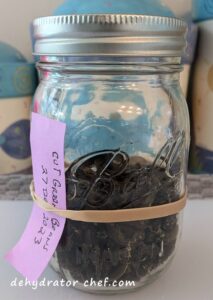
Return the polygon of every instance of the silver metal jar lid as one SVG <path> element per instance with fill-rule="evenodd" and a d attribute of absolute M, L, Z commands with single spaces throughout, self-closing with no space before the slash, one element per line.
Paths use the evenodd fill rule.
<path fill-rule="evenodd" d="M 34 55 L 75 56 L 167 56 L 174 56 L 179 57 L 181 56 L 185 46 L 186 23 L 181 20 L 175 18 L 161 17 L 157 16 L 105 14 L 106 15 L 69 15 L 44 17 L 34 20 L 33 25 L 33 35 L 35 40 L 34 51 Z"/>

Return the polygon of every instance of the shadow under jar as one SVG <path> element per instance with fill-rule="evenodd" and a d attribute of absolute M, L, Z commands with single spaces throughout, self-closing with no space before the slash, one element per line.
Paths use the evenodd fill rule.
<path fill-rule="evenodd" d="M 39 61 L 37 65 L 41 81 L 34 98 L 34 112 L 53 119 L 66 123 L 65 143 L 66 191 L 67 209 L 78 210 L 111 210 L 152 207 L 175 202 L 186 194 L 186 180 L 189 140 L 189 120 L 187 106 L 179 84 L 180 59 L 185 43 L 184 35 L 186 28 L 185 23 L 177 19 L 137 15 L 71 15 L 67 16 L 41 18 L 34 21 L 34 31 L 35 43 L 34 52 Z M 174 255 L 181 231 L 181 211 L 175 214 L 153 219 L 127 222 L 97 223 L 74 221 L 67 218 L 63 234 L 51 262 L 54 268 L 65 280 L 77 280 L 76 288 L 91 292 L 108 293 L 130 291 L 150 282 L 167 267 Z"/>

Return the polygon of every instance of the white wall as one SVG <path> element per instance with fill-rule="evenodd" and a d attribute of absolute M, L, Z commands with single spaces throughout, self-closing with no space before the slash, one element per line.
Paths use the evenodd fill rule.
<path fill-rule="evenodd" d="M 186 14 L 187 12 L 191 12 L 192 6 L 192 0 L 162 0 L 162 2 L 170 7 L 177 17 L 181 17 L 181 16 Z"/>
<path fill-rule="evenodd" d="M 50 15 L 57 6 L 63 2 L 63 0 L 0 0 L 0 40 L 8 43 L 14 46 L 22 52 L 28 59 L 32 59 L 31 56 L 31 42 L 29 29 L 29 25 L 32 20 L 37 17 L 41 16 Z"/>

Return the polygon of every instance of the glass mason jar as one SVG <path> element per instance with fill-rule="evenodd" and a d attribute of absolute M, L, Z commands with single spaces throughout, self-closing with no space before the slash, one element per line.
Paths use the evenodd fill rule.
<path fill-rule="evenodd" d="M 176 19 L 148 16 L 94 15 L 68 16 L 40 18 L 34 21 L 35 53 L 39 58 L 38 67 L 41 81 L 34 98 L 34 112 L 53 119 L 66 123 L 65 143 L 66 191 L 67 209 L 78 210 L 111 210 L 150 207 L 176 202 L 186 194 L 186 180 L 189 140 L 189 120 L 187 106 L 179 84 L 179 74 L 181 70 L 180 59 L 184 46 L 185 23 Z M 76 288 L 88 291 L 105 293 L 129 291 L 150 282 L 169 265 L 174 255 L 181 231 L 181 211 L 177 213 L 159 218 L 127 222 L 91 223 L 67 220 L 63 234 L 52 260 L 52 266 L 65 280 L 77 280 Z"/>

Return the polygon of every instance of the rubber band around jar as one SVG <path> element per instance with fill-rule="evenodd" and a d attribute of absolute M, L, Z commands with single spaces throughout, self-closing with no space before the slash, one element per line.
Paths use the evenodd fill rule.
<path fill-rule="evenodd" d="M 93 223 L 119 223 L 124 222 L 139 221 L 148 220 L 165 217 L 179 213 L 186 205 L 187 194 L 185 193 L 183 197 L 176 201 L 169 203 L 155 206 L 139 208 L 122 209 L 114 210 L 65 210 L 57 208 L 53 206 L 40 197 L 35 193 L 34 184 L 32 180 L 30 187 L 30 190 L 32 198 L 37 205 L 45 211 L 53 213 L 59 216 L 70 220 L 77 221 Z"/>

